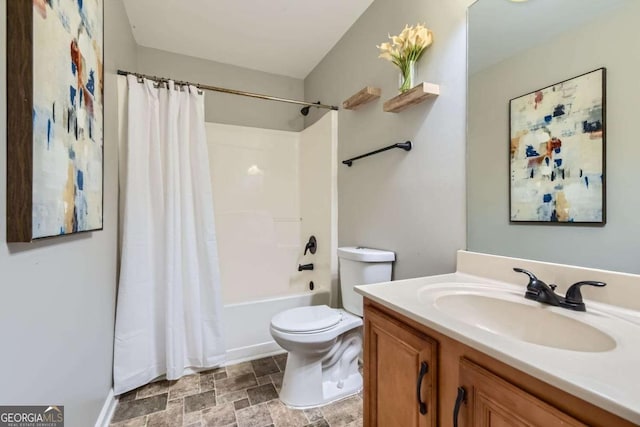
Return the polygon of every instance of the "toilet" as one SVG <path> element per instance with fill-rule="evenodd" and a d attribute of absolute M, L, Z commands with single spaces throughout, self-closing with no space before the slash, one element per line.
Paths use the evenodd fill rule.
<path fill-rule="evenodd" d="M 293 308 L 282 312 L 273 317 L 270 328 L 271 335 L 280 346 L 289 352 L 279 399 L 290 407 L 302 409 L 325 405 L 348 396 L 358 393 L 362 388 L 363 380 L 358 368 L 358 359 L 362 349 L 363 299 L 353 288 L 357 285 L 391 281 L 392 264 L 395 259 L 394 252 L 358 247 L 338 247 L 340 286 L 344 309 L 335 309 L 324 305 Z"/>

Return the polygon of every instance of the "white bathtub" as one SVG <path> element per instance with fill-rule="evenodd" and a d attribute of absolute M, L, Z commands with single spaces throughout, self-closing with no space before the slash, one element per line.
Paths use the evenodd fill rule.
<path fill-rule="evenodd" d="M 226 364 L 232 364 L 247 360 L 254 359 L 279 353 L 283 351 L 273 340 L 269 331 L 271 318 L 276 314 L 284 310 L 297 307 L 325 304 L 329 305 L 330 297 L 329 291 L 322 289 L 259 300 L 225 305 L 224 308 L 223 319 L 225 327 L 226 355 Z"/>

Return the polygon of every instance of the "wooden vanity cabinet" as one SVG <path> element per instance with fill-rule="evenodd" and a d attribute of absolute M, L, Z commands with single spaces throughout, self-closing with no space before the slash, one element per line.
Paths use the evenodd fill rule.
<path fill-rule="evenodd" d="M 458 427 L 575 427 L 579 426 L 602 427 L 631 427 L 636 425 L 514 368 L 370 300 L 365 298 L 364 323 L 365 327 L 364 358 L 364 427 L 454 427 L 454 411 L 459 390 L 464 389 L 465 399 L 459 404 Z M 418 398 L 418 389 L 421 401 L 426 403 L 426 413 L 421 413 Z M 428 371 L 420 378 L 422 363 L 427 363 Z"/>
<path fill-rule="evenodd" d="M 418 331 L 405 327 L 402 323 L 374 310 L 368 310 L 365 315 L 365 329 L 364 350 L 365 354 L 364 375 L 364 424 L 369 426 L 437 427 L 437 342 Z"/>
<path fill-rule="evenodd" d="M 519 427 L 535 426 L 554 427 L 587 427 L 586 425 L 499 377 L 469 360 L 463 358 L 460 362 L 460 387 L 465 391 L 465 401 L 461 401 L 459 418 L 466 420 L 461 425 L 472 427 L 504 427 L 508 426 Z"/>

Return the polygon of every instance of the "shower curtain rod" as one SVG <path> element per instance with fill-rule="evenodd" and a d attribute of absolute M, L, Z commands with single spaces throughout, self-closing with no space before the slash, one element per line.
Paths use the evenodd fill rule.
<path fill-rule="evenodd" d="M 219 87 L 184 81 L 180 81 L 171 79 L 122 70 L 118 70 L 116 74 L 125 76 L 128 75 L 133 75 L 139 78 L 144 78 L 159 82 L 165 82 L 172 80 L 177 84 L 182 85 L 189 85 L 197 87 L 198 89 L 225 93 L 273 101 L 296 104 L 298 105 L 309 106 L 334 110 L 340 109 L 336 106 L 314 103 L 277 97 L 261 94 L 230 89 Z"/>

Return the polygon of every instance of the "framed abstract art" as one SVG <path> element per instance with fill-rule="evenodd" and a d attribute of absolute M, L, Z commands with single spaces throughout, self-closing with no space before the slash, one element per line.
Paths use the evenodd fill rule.
<path fill-rule="evenodd" d="M 606 221 L 605 162 L 606 118 L 606 68 L 601 68 L 510 100 L 510 149 L 509 153 L 510 169 L 510 223 L 534 223 L 604 225 Z"/>
<path fill-rule="evenodd" d="M 36 239 L 103 229 L 103 0 L 12 0 L 7 3 L 7 242 L 28 242 Z"/>

